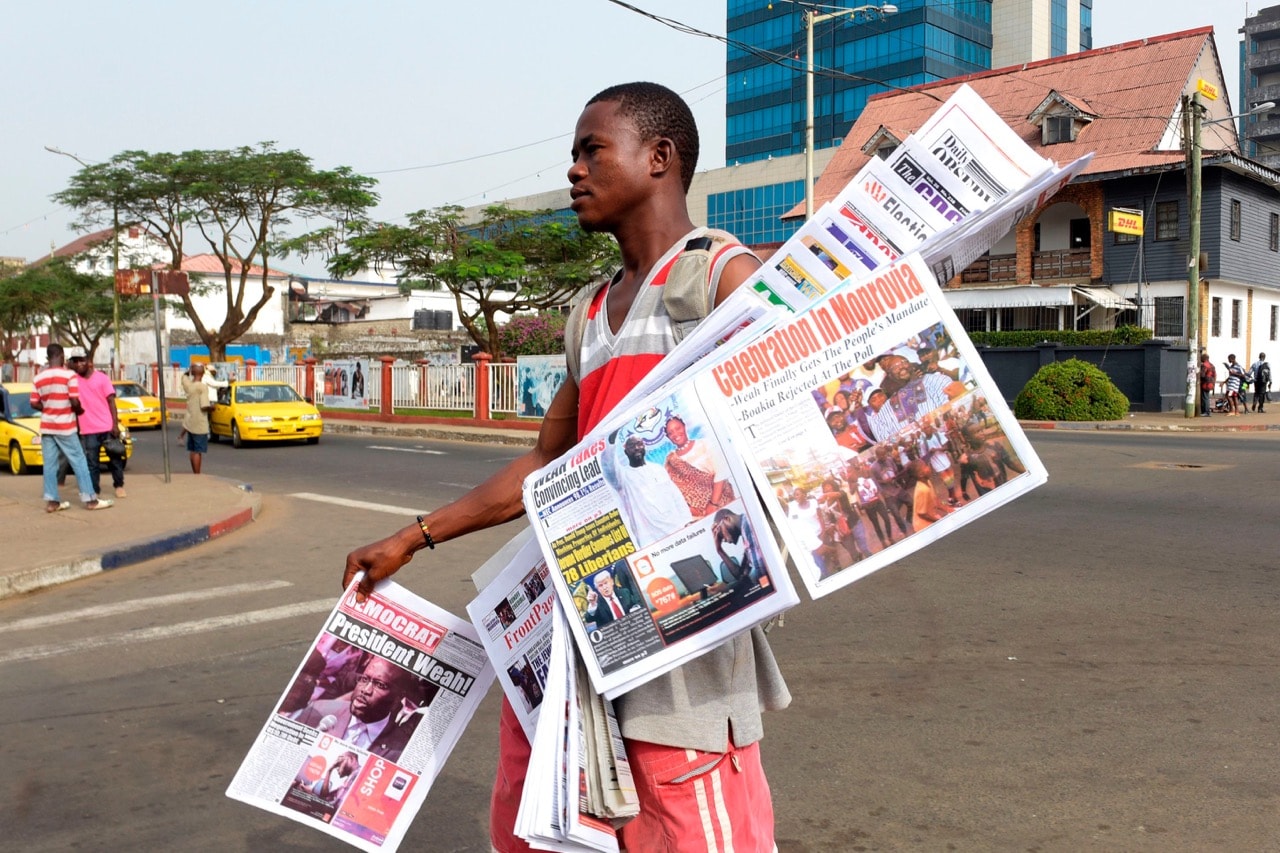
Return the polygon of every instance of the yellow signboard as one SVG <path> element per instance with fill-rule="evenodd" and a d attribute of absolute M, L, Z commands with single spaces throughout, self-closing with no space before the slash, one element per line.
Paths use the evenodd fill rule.
<path fill-rule="evenodd" d="M 1218 88 L 1202 78 L 1197 80 L 1197 91 L 1206 98 L 1210 100 L 1217 100 L 1219 95 Z"/>
<path fill-rule="evenodd" d="M 1108 212 L 1108 230 L 1118 233 L 1139 236 L 1143 236 L 1143 211 L 1127 209 L 1113 209 Z"/>

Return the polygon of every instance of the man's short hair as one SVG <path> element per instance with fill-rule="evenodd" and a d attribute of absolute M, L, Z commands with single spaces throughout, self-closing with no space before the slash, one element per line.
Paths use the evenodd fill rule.
<path fill-rule="evenodd" d="M 64 354 L 64 349 L 62 345 L 57 343 L 50 343 L 46 349 L 46 358 L 50 360 L 57 358 L 61 358 Z"/>
<path fill-rule="evenodd" d="M 697 164 L 700 148 L 698 130 L 692 113 L 687 103 L 675 92 L 658 84 L 647 82 L 634 82 L 609 87 L 590 99 L 586 105 L 602 102 L 617 102 L 621 114 L 633 121 L 642 139 L 646 141 L 664 137 L 672 141 L 679 155 L 681 180 L 685 191 L 689 190 Z"/>

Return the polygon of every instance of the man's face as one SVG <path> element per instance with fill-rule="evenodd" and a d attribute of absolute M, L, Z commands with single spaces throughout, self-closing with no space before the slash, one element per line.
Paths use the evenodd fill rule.
<path fill-rule="evenodd" d="M 83 377 L 87 377 L 91 366 L 86 358 L 75 358 L 70 361 L 70 368 L 79 375 Z"/>
<path fill-rule="evenodd" d="M 880 363 L 883 370 L 890 376 L 899 380 L 908 380 L 911 376 L 911 369 L 910 362 L 905 358 L 901 356 L 887 356 L 882 358 Z"/>
<path fill-rule="evenodd" d="M 595 578 L 595 586 L 598 593 L 602 596 L 607 598 L 612 597 L 614 590 L 614 584 L 610 575 L 606 573 L 602 573 Z"/>
<path fill-rule="evenodd" d="M 620 114 L 618 102 L 603 101 L 588 105 L 583 111 L 576 126 L 572 151 L 573 164 L 568 173 L 571 189 L 571 208 L 577 216 L 581 227 L 589 231 L 613 231 L 628 212 L 647 196 L 651 177 L 651 156 L 655 140 L 648 143 L 642 140 L 633 121 Z"/>
<path fill-rule="evenodd" d="M 887 395 L 883 392 L 877 391 L 872 393 L 871 397 L 869 399 L 869 403 L 873 410 L 878 412 L 888 400 Z"/>
<path fill-rule="evenodd" d="M 633 465 L 637 465 L 643 464 L 645 457 L 645 448 L 643 440 L 636 436 L 631 436 L 626 441 L 624 445 L 624 453 Z"/>
<path fill-rule="evenodd" d="M 366 665 L 357 681 L 357 685 L 352 695 L 351 707 L 352 715 L 363 722 L 372 723 L 387 717 L 402 699 L 401 672 L 395 665 L 381 659 L 375 659 Z"/>

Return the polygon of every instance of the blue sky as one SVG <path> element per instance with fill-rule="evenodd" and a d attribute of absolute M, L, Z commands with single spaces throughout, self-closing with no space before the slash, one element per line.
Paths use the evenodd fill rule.
<path fill-rule="evenodd" d="M 305 152 L 320 169 L 344 164 L 380 180 L 378 218 L 393 220 L 410 211 L 452 203 L 470 205 L 564 186 L 570 133 L 584 101 L 606 85 L 636 79 L 654 80 L 686 94 L 703 133 L 702 169 L 723 166 L 724 45 L 676 31 L 604 0 L 562 0 L 539 3 L 492 0 L 483 4 L 397 0 L 360 4 L 310 0 L 227 0 L 214 4 L 141 0 L 126 4 L 68 0 L 55 3 L 7 3 L 0 43 L 4 119 L 0 136 L 0 256 L 37 257 L 75 238 L 71 214 L 50 200 L 79 165 L 44 149 L 53 146 L 93 163 L 128 149 L 163 151 L 240 146 L 266 140 Z M 1237 110 L 1237 34 L 1246 13 L 1243 0 L 1162 0 L 1158 17 L 1134 0 L 1094 0 L 1095 47 L 1206 25 L 1214 25 L 1233 107 Z M 713 33 L 724 34 L 723 1 L 633 0 L 633 5 Z M 290 258 L 285 269 L 303 267 Z"/>

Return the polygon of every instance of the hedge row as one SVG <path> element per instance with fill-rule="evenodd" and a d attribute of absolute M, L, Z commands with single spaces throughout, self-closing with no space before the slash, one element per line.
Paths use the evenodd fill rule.
<path fill-rule="evenodd" d="M 1153 337 L 1150 329 L 1126 324 L 1113 330 L 1028 330 L 987 332 L 975 331 L 968 334 L 975 345 L 997 347 L 1031 347 L 1046 341 L 1072 346 L 1097 346 L 1138 345 Z"/>

